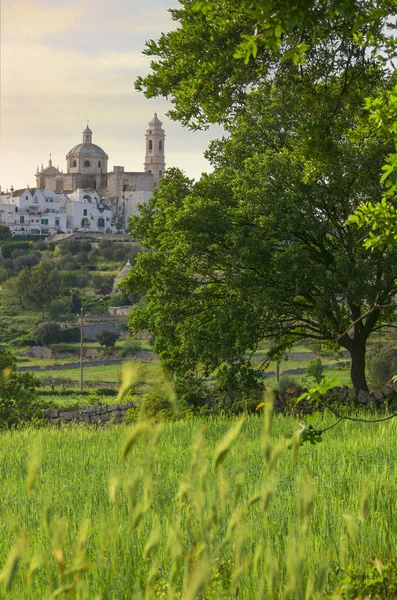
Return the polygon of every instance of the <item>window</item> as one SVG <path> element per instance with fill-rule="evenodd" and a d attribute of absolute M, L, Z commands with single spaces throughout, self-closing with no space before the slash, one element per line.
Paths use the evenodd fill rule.
<path fill-rule="evenodd" d="M 162 172 L 160 169 L 159 174 L 160 179 L 162 176 Z"/>
<path fill-rule="evenodd" d="M 148 173 L 152 174 L 152 171 L 150 170 L 148 170 Z"/>
<path fill-rule="evenodd" d="M 29 198 L 30 197 L 26 195 L 25 199 L 28 200 Z"/>
<path fill-rule="evenodd" d="M 60 221 L 58 220 L 60 219 L 55 219 L 55 226 L 59 226 Z"/>
<path fill-rule="evenodd" d="M 159 150 L 161 153 L 162 149 L 162 140 L 159 140 Z"/>
<path fill-rule="evenodd" d="M 152 152 L 153 147 L 153 143 L 152 140 L 149 140 L 149 143 L 148 148 L 149 152 Z"/>
<path fill-rule="evenodd" d="M 24 216 L 21 215 L 20 218 L 20 223 L 24 223 Z"/>
<path fill-rule="evenodd" d="M 37 202 L 39 202 L 37 197 L 35 195 L 34 197 L 34 203 L 37 204 L 39 203 Z"/>
<path fill-rule="evenodd" d="M 41 225 L 48 225 L 48 219 L 41 219 Z"/>
<path fill-rule="evenodd" d="M 87 216 L 87 209 L 84 209 L 83 211 L 83 215 L 86 216 Z"/>
<path fill-rule="evenodd" d="M 89 160 L 85 160 L 84 163 L 84 167 L 90 167 L 90 162 Z"/>
<path fill-rule="evenodd" d="M 72 167 L 76 167 L 77 166 L 77 162 L 75 159 L 72 163 Z"/>
<path fill-rule="evenodd" d="M 101 168 L 101 163 L 102 162 L 98 161 L 98 168 Z"/>
<path fill-rule="evenodd" d="M 105 222 L 103 218 L 98 218 L 98 227 L 104 228 L 103 227 L 105 226 Z"/>

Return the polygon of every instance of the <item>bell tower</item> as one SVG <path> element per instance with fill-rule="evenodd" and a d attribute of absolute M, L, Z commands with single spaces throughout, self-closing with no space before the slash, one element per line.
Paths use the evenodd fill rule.
<path fill-rule="evenodd" d="M 164 174 L 165 164 L 165 133 L 162 127 L 162 123 L 158 118 L 155 112 L 153 119 L 149 122 L 149 126 L 145 133 L 146 145 L 146 150 L 144 168 L 145 172 L 152 173 L 154 177 L 155 183 L 157 185 Z"/>

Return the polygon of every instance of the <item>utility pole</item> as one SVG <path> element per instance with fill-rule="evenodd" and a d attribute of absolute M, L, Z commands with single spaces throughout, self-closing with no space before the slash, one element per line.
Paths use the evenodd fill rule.
<path fill-rule="evenodd" d="M 81 308 L 80 319 L 80 390 L 82 393 L 83 389 L 83 308 Z"/>

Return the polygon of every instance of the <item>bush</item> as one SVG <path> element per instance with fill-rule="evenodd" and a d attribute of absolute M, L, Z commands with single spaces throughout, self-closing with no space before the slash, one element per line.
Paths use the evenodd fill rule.
<path fill-rule="evenodd" d="M 124 341 L 119 351 L 119 356 L 123 358 L 127 356 L 133 356 L 142 349 L 141 344 L 138 340 L 133 339 L 129 338 Z"/>
<path fill-rule="evenodd" d="M 322 380 L 324 371 L 324 366 L 320 358 L 316 358 L 309 361 L 306 371 L 305 378 L 312 378 L 317 384 Z"/>
<path fill-rule="evenodd" d="M 9 228 L 5 225 L 0 225 L 0 241 L 6 241 L 10 239 L 11 239 L 11 232 Z"/>
<path fill-rule="evenodd" d="M 80 341 L 80 331 L 79 327 L 71 327 L 73 328 L 64 329 L 62 332 L 62 341 L 66 343 L 75 343 Z"/>
<path fill-rule="evenodd" d="M 367 360 L 367 367 L 370 383 L 372 388 L 379 389 L 387 385 L 393 376 L 397 374 L 397 349 L 386 346 L 381 347 L 379 344 L 373 346 Z"/>
<path fill-rule="evenodd" d="M 16 249 L 22 249 L 28 251 L 31 247 L 30 243 L 27 241 L 11 241 L 4 243 L 1 247 L 1 253 L 3 258 L 11 258 L 12 252 Z"/>
<path fill-rule="evenodd" d="M 279 386 L 279 392 L 283 394 L 284 393 L 288 391 L 288 389 L 296 389 L 298 394 L 299 394 L 302 388 L 301 387 L 296 381 L 294 377 L 289 375 L 285 375 L 280 377 Z"/>
<path fill-rule="evenodd" d="M 63 332 L 59 324 L 54 322 L 47 322 L 49 323 L 44 323 L 38 327 L 36 337 L 38 344 L 42 346 L 47 346 L 54 343 L 60 343 L 63 339 Z"/>
<path fill-rule="evenodd" d="M 119 332 L 111 331 L 104 330 L 97 334 L 96 338 L 100 345 L 107 347 L 107 348 L 114 347 L 117 340 L 118 340 L 119 336 Z"/>
<path fill-rule="evenodd" d="M 25 421 L 42 418 L 42 410 L 49 405 L 39 400 L 36 394 L 36 389 L 40 384 L 40 380 L 29 372 L 19 374 L 15 372 L 16 366 L 16 362 L 15 355 L 10 347 L 0 348 L 0 428 L 9 428 L 17 426 L 21 424 Z"/>
<path fill-rule="evenodd" d="M 63 318 L 67 317 L 70 313 L 70 301 L 67 299 L 59 299 L 53 301 L 48 308 L 48 313 L 50 318 L 58 321 Z"/>
<path fill-rule="evenodd" d="M 337 587 L 338 597 L 347 600 L 355 600 L 361 598 L 370 598 L 374 600 L 391 600 L 397 598 L 397 559 L 391 558 L 381 561 L 375 558 L 367 565 L 365 569 L 360 569 L 350 566 L 340 587 Z"/>

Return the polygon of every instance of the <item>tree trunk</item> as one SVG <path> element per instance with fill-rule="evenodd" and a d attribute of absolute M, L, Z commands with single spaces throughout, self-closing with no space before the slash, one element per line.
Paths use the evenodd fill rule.
<path fill-rule="evenodd" d="M 366 341 L 360 340 L 354 340 L 349 350 L 351 355 L 351 376 L 353 387 L 360 390 L 368 391 L 365 373 L 366 345 Z"/>

